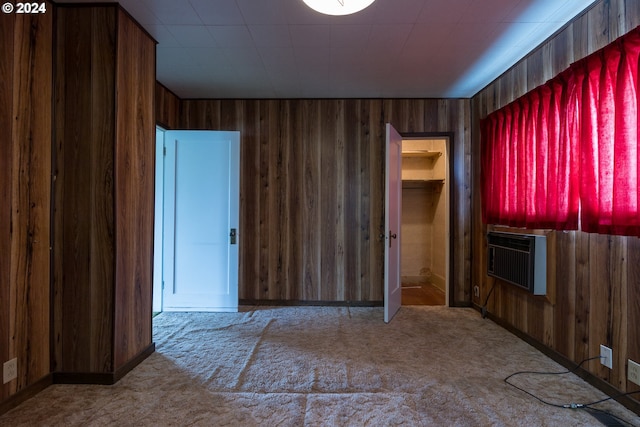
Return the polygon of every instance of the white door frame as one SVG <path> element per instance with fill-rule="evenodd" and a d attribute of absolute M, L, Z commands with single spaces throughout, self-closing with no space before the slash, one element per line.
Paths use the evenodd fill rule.
<path fill-rule="evenodd" d="M 163 280 L 163 230 L 164 188 L 164 135 L 165 129 L 156 125 L 156 137 L 155 186 L 154 242 L 154 262 L 152 312 L 158 312 L 162 311 Z"/>

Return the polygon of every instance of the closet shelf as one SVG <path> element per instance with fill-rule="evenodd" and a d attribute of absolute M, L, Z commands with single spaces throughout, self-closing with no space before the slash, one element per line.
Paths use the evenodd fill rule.
<path fill-rule="evenodd" d="M 402 181 L 402 188 L 425 188 L 429 186 L 438 185 L 444 185 L 444 179 L 438 179 L 416 180 L 415 179 L 411 180 L 406 179 Z"/>
<path fill-rule="evenodd" d="M 410 150 L 406 151 L 403 151 L 402 154 L 403 157 L 416 157 L 433 158 L 442 156 L 442 152 L 437 151 L 419 150 Z"/>

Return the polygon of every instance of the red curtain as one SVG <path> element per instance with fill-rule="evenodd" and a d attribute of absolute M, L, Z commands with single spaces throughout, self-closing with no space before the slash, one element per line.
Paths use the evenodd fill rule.
<path fill-rule="evenodd" d="M 579 166 L 577 154 L 577 139 L 573 134 L 576 129 L 575 123 L 564 120 L 571 102 L 576 100 L 567 89 L 570 75 L 567 71 L 553 80 L 535 89 L 511 104 L 487 117 L 481 124 L 483 146 L 481 150 L 483 222 L 517 227 L 536 228 L 576 229 L 578 220 L 578 198 L 579 190 L 577 172 Z"/>
<path fill-rule="evenodd" d="M 482 137 L 481 161 L 482 171 L 482 213 L 484 222 L 525 228 L 577 229 L 579 210 L 582 231 L 609 234 L 640 235 L 640 215 L 638 203 L 640 198 L 638 134 L 640 125 L 638 106 L 638 62 L 640 58 L 640 31 L 636 29 L 599 51 L 576 63 L 557 77 L 490 115 L 481 123 Z"/>
<path fill-rule="evenodd" d="M 640 218 L 638 208 L 639 187 L 638 182 L 638 62 L 640 50 L 640 34 L 636 30 L 572 66 L 579 95 L 581 130 L 580 140 L 582 157 L 581 189 L 581 227 L 583 231 L 607 234 L 640 235 Z"/>

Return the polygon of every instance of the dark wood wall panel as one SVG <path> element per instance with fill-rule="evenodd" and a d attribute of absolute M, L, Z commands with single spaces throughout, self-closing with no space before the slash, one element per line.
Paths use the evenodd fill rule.
<path fill-rule="evenodd" d="M 52 14 L 36 15 L 1 14 L 0 31 L 2 42 L 0 49 L 0 174 L 0 277 L 2 283 L 0 291 L 0 363 L 17 357 L 18 378 L 0 386 L 0 402 L 43 379 L 50 373 L 50 330 L 49 247 L 50 235 L 51 113 L 52 85 L 51 78 L 52 56 L 50 43 L 52 36 Z"/>
<path fill-rule="evenodd" d="M 8 41 L 0 45 L 0 140 L 7 142 L 0 144 L 0 189 L 0 205 L 6 207 L 0 210 L 0 282 L 10 284 L 11 272 L 11 214 L 13 210 L 12 197 L 14 183 L 12 166 L 13 162 L 13 140 L 12 136 L 13 116 L 13 95 L 14 51 L 15 47 L 14 38 L 15 19 L 13 15 L 3 14 L 0 18 L 0 39 Z M 12 356 L 10 347 L 12 334 L 10 328 L 11 323 L 10 310 L 12 285 L 0 286 L 0 361 L 8 361 Z M 0 402 L 15 392 L 15 384 L 5 384 L 0 389 Z"/>
<path fill-rule="evenodd" d="M 116 8 L 82 8 L 60 7 L 57 12 L 56 108 L 56 166 L 54 228 L 55 232 L 53 281 L 55 316 L 55 370 L 63 372 L 110 372 L 113 368 L 111 349 L 113 330 L 114 235 L 115 231 L 113 166 L 114 162 L 115 78 Z"/>
<path fill-rule="evenodd" d="M 628 239 L 628 257 L 627 302 L 628 300 L 627 310 L 628 314 L 627 323 L 627 357 L 635 361 L 640 361 L 640 330 L 640 286 L 636 286 L 640 281 L 640 239 L 635 238 L 633 239 Z M 626 382 L 626 391 L 631 392 L 640 390 L 640 386 L 628 381 Z M 640 16 L 640 13 L 635 16 Z"/>
<path fill-rule="evenodd" d="M 57 8 L 56 59 L 55 135 L 54 238 L 53 300 L 54 306 L 54 327 L 53 372 L 76 376 L 74 381 L 85 381 L 83 374 L 103 374 L 101 381 L 109 382 L 117 372 L 151 345 L 151 318 L 155 153 L 155 42 L 115 4 L 111 5 L 64 5 Z"/>
<path fill-rule="evenodd" d="M 172 92 L 160 83 L 156 82 L 155 87 L 155 123 L 166 129 L 174 129 L 178 126 L 180 103 L 180 99 Z"/>
<path fill-rule="evenodd" d="M 127 96 L 118 96 L 116 113 L 115 168 L 115 209 L 116 215 L 115 250 L 116 254 L 115 285 L 114 369 L 118 370 L 148 347 L 152 341 L 152 298 L 155 177 L 155 117 L 154 112 L 155 74 L 155 43 L 121 8 L 118 13 L 116 92 Z"/>
<path fill-rule="evenodd" d="M 180 129 L 239 130 L 241 134 L 241 240 L 239 297 L 245 300 L 332 301 L 379 302 L 383 300 L 383 247 L 379 235 L 384 229 L 384 124 L 389 121 L 401 132 L 453 132 L 454 167 L 460 173 L 452 173 L 451 195 L 453 199 L 454 270 L 452 300 L 457 303 L 469 302 L 470 296 L 471 229 L 470 104 L 468 100 L 407 99 L 399 100 L 360 99 L 322 100 L 182 100 Z"/>
<path fill-rule="evenodd" d="M 548 297 L 533 297 L 504 283 L 497 283 L 487 305 L 490 313 L 576 363 L 599 354 L 600 343 L 612 347 L 614 354 L 614 369 L 604 369 L 597 360 L 587 363 L 588 371 L 621 391 L 631 391 L 639 388 L 626 381 L 626 358 L 640 361 L 640 322 L 640 281 L 638 277 L 638 251 L 640 244 L 638 238 L 601 235 L 578 232 L 563 232 L 537 231 L 548 235 L 548 260 L 556 265 L 547 273 L 550 290 Z M 640 24 L 640 5 L 636 0 L 601 0 L 539 48 L 479 93 L 472 99 L 473 123 L 473 248 L 472 285 L 480 287 L 480 297 L 472 299 L 475 304 L 482 305 L 495 283 L 486 273 L 486 233 L 488 228 L 482 224 L 479 193 L 480 177 L 480 145 L 479 120 L 563 71 L 572 63 L 601 48 Z"/>

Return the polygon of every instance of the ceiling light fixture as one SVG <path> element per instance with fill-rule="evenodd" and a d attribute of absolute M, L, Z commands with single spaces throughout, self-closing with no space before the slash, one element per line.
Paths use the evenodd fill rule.
<path fill-rule="evenodd" d="M 321 13 L 329 15 L 349 15 L 360 11 L 372 4 L 376 0 L 303 0 L 309 7 Z"/>

